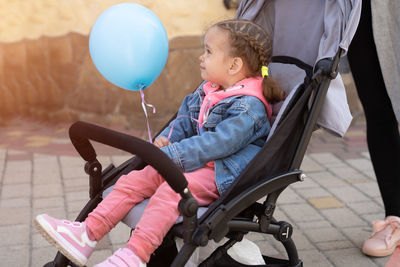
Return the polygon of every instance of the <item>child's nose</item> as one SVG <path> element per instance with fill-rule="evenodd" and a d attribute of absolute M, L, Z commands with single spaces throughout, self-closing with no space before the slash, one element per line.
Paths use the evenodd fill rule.
<path fill-rule="evenodd" d="M 199 58 L 200 62 L 202 62 L 204 58 L 204 54 L 200 55 Z"/>

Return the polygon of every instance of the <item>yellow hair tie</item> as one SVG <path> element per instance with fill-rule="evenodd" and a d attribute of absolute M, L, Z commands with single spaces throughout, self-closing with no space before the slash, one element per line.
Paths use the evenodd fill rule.
<path fill-rule="evenodd" d="M 266 66 L 262 66 L 261 70 L 262 76 L 263 78 L 267 76 L 268 76 L 268 67 Z"/>

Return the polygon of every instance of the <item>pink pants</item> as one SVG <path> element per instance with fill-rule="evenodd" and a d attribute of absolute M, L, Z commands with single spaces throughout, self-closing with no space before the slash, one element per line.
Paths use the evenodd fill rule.
<path fill-rule="evenodd" d="M 133 206 L 147 198 L 151 197 L 148 205 L 145 210 L 130 239 L 127 244 L 143 261 L 148 262 L 151 255 L 160 244 L 169 230 L 174 224 L 178 217 L 179 213 L 177 206 L 180 199 L 180 195 L 174 192 L 153 167 L 149 166 L 139 171 L 134 171 L 120 178 L 112 191 L 85 220 L 87 226 L 97 240 L 99 240 L 106 234 L 119 222 L 123 219 Z M 216 200 L 219 196 L 215 183 L 215 173 L 213 168 L 205 167 L 189 173 L 183 173 L 189 183 L 188 187 L 200 206 L 205 206 Z"/>

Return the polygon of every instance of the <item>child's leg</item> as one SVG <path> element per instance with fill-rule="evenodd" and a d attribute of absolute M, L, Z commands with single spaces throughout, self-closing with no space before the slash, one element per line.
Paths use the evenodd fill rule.
<path fill-rule="evenodd" d="M 126 247 L 131 248 L 143 261 L 148 262 L 151 255 L 157 247 L 161 244 L 163 239 L 168 231 L 173 226 L 179 215 L 177 207 L 179 201 L 181 197 L 171 189 L 167 183 L 163 183 L 151 198 L 149 203 L 144 212 L 144 213 Z M 219 196 L 215 183 L 215 173 L 213 168 L 206 167 L 190 173 L 184 174 L 189 183 L 189 188 L 191 192 L 200 205 L 204 206 L 209 204 L 216 200 Z"/>
<path fill-rule="evenodd" d="M 121 177 L 117 183 L 113 191 L 99 205 L 89 216 L 86 221 L 82 223 L 56 219 L 51 217 L 46 214 L 40 214 L 35 219 L 35 224 L 41 234 L 62 253 L 73 262 L 80 266 L 84 266 L 96 246 L 94 239 L 99 240 L 113 227 L 118 223 L 135 204 L 154 194 L 155 191 L 164 181 L 152 167 L 147 167 L 140 171 L 135 171 Z M 133 259 L 138 257 L 131 252 L 131 257 L 128 252 L 123 255 Z"/>
<path fill-rule="evenodd" d="M 121 221 L 134 205 L 153 195 L 156 190 L 164 181 L 164 180 L 153 167 L 147 165 L 143 170 L 137 171 L 133 171 L 128 174 L 123 176 L 118 180 L 110 194 L 98 205 L 94 211 L 89 214 L 85 222 L 91 233 L 95 238 L 98 241 L 114 227 L 117 223 Z"/>

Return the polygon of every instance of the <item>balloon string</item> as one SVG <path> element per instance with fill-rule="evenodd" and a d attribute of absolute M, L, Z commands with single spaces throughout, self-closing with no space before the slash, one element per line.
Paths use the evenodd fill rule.
<path fill-rule="evenodd" d="M 146 86 L 141 86 L 140 88 L 140 92 L 142 104 L 142 106 L 146 119 L 148 135 L 150 143 L 154 143 L 153 142 L 151 135 L 151 131 L 150 128 L 148 115 L 147 111 L 146 106 L 152 108 L 153 112 L 153 115 L 156 111 L 156 107 L 155 109 L 154 105 L 146 103 L 144 96 L 144 94 L 143 90 L 145 87 Z"/>

